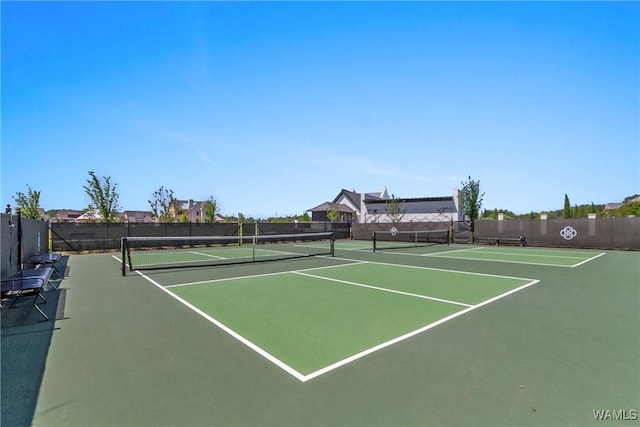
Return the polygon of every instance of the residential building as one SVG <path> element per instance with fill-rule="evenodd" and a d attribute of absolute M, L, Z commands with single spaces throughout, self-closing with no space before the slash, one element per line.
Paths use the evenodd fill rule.
<path fill-rule="evenodd" d="M 131 223 L 151 223 L 156 222 L 151 211 L 124 211 L 123 213 L 124 221 Z"/>
<path fill-rule="evenodd" d="M 64 209 L 62 210 L 57 210 L 54 217 L 49 217 L 50 222 L 74 222 L 86 211 L 78 210 L 72 210 Z"/>
<path fill-rule="evenodd" d="M 208 201 L 194 201 L 192 198 L 187 200 L 176 200 L 175 205 L 170 207 L 170 213 L 175 217 L 177 221 L 192 222 L 207 222 L 206 212 L 205 211 Z M 214 222 L 223 222 L 224 219 L 219 215 L 215 215 Z"/>
<path fill-rule="evenodd" d="M 360 193 L 343 189 L 331 202 L 326 202 L 308 210 L 312 215 L 312 221 L 328 221 L 327 212 L 332 210 L 340 213 L 340 222 L 374 223 L 385 222 L 441 222 L 460 221 L 464 218 L 461 211 L 459 189 L 454 189 L 452 196 L 411 198 L 390 198 L 386 187 L 379 193 Z M 398 203 L 396 213 L 390 215 L 390 203 Z"/>

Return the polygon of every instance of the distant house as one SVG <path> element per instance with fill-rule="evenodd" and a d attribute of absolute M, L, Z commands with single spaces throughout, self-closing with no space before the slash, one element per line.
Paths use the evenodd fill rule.
<path fill-rule="evenodd" d="M 170 207 L 170 213 L 175 217 L 177 221 L 196 222 L 207 222 L 206 212 L 205 211 L 208 201 L 195 201 L 192 199 L 187 200 L 176 200 L 175 206 Z M 224 220 L 221 216 L 216 214 L 215 217 L 214 222 L 223 222 Z"/>
<path fill-rule="evenodd" d="M 75 222 L 82 214 L 83 216 L 84 211 L 78 210 L 57 210 L 54 217 L 49 216 L 50 222 Z"/>
<path fill-rule="evenodd" d="M 625 204 L 621 203 L 607 203 L 604 208 L 604 211 L 610 211 L 615 210 L 620 208 Z"/>
<path fill-rule="evenodd" d="M 329 211 L 337 212 L 339 216 L 336 222 L 353 222 L 356 211 L 352 208 L 345 204 L 337 203 L 325 202 L 309 210 L 312 214 L 311 218 L 312 221 L 329 222 Z"/>
<path fill-rule="evenodd" d="M 134 223 L 151 223 L 156 222 L 153 217 L 153 213 L 149 211 L 124 211 L 123 214 L 125 222 Z"/>
<path fill-rule="evenodd" d="M 364 216 L 366 216 L 366 209 L 364 206 L 364 201 L 383 200 L 390 198 L 385 186 L 381 192 L 363 193 L 342 189 L 338 195 L 334 198 L 332 202 L 325 202 L 306 211 L 311 213 L 312 221 L 328 221 L 327 212 L 332 211 L 336 211 L 340 213 L 340 218 L 337 222 L 362 222 L 363 212 L 365 212 Z"/>
<path fill-rule="evenodd" d="M 76 218 L 74 222 L 99 222 L 101 221 L 103 217 L 101 213 L 96 209 L 90 209 L 86 211 L 85 211 L 80 215 Z"/>
<path fill-rule="evenodd" d="M 328 221 L 327 212 L 332 210 L 340 213 L 340 222 L 356 222 L 361 223 L 384 222 L 440 222 L 461 221 L 464 217 L 460 210 L 460 201 L 459 190 L 455 189 L 452 196 L 412 198 L 390 198 L 386 186 L 380 193 L 359 193 L 343 189 L 331 202 L 326 202 L 308 210 L 311 214 L 313 221 Z M 390 215 L 390 203 L 397 201 L 398 213 Z"/>
<path fill-rule="evenodd" d="M 399 212 L 393 215 L 389 215 L 389 200 L 369 201 L 365 203 L 367 208 L 367 222 L 441 222 L 460 221 L 464 218 L 458 208 L 459 200 L 458 191 L 456 190 L 453 196 L 435 197 L 431 197 L 396 199 L 399 206 Z"/>

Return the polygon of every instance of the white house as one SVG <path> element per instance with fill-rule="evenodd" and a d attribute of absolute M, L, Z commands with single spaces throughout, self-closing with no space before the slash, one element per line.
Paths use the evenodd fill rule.
<path fill-rule="evenodd" d="M 374 223 L 397 222 L 455 222 L 463 220 L 463 215 L 461 211 L 459 189 L 454 189 L 452 196 L 411 198 L 395 198 L 399 204 L 397 213 L 389 215 L 391 199 L 385 186 L 380 193 L 359 193 L 343 189 L 334 199 L 333 202 L 325 202 L 309 210 L 312 214 L 312 221 L 327 221 L 327 211 L 332 210 L 340 213 L 341 222 Z"/>

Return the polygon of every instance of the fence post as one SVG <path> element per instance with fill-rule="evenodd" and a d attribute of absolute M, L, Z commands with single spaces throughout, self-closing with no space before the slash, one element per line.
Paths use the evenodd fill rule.
<path fill-rule="evenodd" d="M 22 270 L 22 255 L 23 257 L 22 248 L 22 229 L 21 212 L 21 208 L 16 208 L 17 220 L 17 253 L 18 259 L 17 270 L 20 271 Z"/>

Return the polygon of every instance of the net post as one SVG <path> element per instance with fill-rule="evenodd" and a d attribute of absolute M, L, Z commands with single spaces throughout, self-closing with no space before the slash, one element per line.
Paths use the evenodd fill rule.
<path fill-rule="evenodd" d="M 256 254 L 257 236 L 255 235 L 253 236 L 252 237 L 252 261 L 255 262 L 256 258 Z"/>
<path fill-rule="evenodd" d="M 122 276 L 126 276 L 126 249 L 125 251 L 126 243 L 126 237 L 122 237 L 121 242 L 121 272 Z"/>
<path fill-rule="evenodd" d="M 330 253 L 331 257 L 334 257 L 335 255 L 335 239 L 336 241 L 335 235 L 336 234 L 332 233 L 330 239 Z"/>
<path fill-rule="evenodd" d="M 373 251 L 375 254 L 376 250 L 376 233 L 374 230 L 372 233 L 372 241 Z"/>

